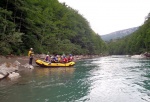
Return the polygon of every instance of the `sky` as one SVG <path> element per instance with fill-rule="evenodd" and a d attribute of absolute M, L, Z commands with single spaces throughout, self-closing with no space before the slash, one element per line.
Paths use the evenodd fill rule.
<path fill-rule="evenodd" d="M 65 2 L 66 4 L 67 5 L 76 10 L 88 21 L 90 25 L 94 32 L 100 35 L 108 34 L 116 31 L 130 28 L 135 27 L 141 26 L 144 22 L 145 18 L 150 12 L 150 0 L 57 0 L 62 3 Z"/>

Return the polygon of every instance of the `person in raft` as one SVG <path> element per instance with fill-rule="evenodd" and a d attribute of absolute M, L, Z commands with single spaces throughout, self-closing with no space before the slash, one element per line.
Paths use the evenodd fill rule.
<path fill-rule="evenodd" d="M 47 62 L 51 62 L 50 56 L 48 55 L 46 55 L 45 60 Z"/>
<path fill-rule="evenodd" d="M 73 58 L 72 54 L 69 54 L 68 61 L 69 62 L 73 61 L 74 58 Z"/>
<path fill-rule="evenodd" d="M 28 51 L 29 61 L 29 65 L 32 65 L 33 55 L 34 55 L 33 48 L 30 48 L 29 53 Z"/>

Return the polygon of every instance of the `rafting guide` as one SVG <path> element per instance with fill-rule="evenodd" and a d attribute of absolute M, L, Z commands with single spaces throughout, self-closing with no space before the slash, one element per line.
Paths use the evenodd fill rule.
<path fill-rule="evenodd" d="M 33 53 L 33 48 L 30 48 L 30 49 L 28 53 L 29 59 L 29 65 L 32 65 L 33 58 L 34 52 Z"/>

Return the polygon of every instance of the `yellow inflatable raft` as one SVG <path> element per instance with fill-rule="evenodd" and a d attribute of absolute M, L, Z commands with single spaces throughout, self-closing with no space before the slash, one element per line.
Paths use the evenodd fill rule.
<path fill-rule="evenodd" d="M 73 62 L 63 63 L 51 63 L 40 60 L 36 60 L 36 64 L 42 67 L 69 67 L 75 65 L 75 62 L 71 61 Z"/>

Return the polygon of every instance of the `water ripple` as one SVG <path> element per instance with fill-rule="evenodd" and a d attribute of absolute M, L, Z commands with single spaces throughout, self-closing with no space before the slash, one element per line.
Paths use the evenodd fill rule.
<path fill-rule="evenodd" d="M 150 102 L 150 60 L 146 59 L 133 59 L 129 57 L 123 56 L 108 56 L 106 57 L 102 57 L 93 59 L 89 59 L 78 61 L 74 68 L 36 68 L 32 72 L 28 73 L 24 73 L 18 81 L 14 82 L 10 85 L 3 82 L 0 83 L 0 96 L 1 102 L 12 102 L 13 99 L 16 102 L 28 102 L 26 101 L 33 102 Z"/>

